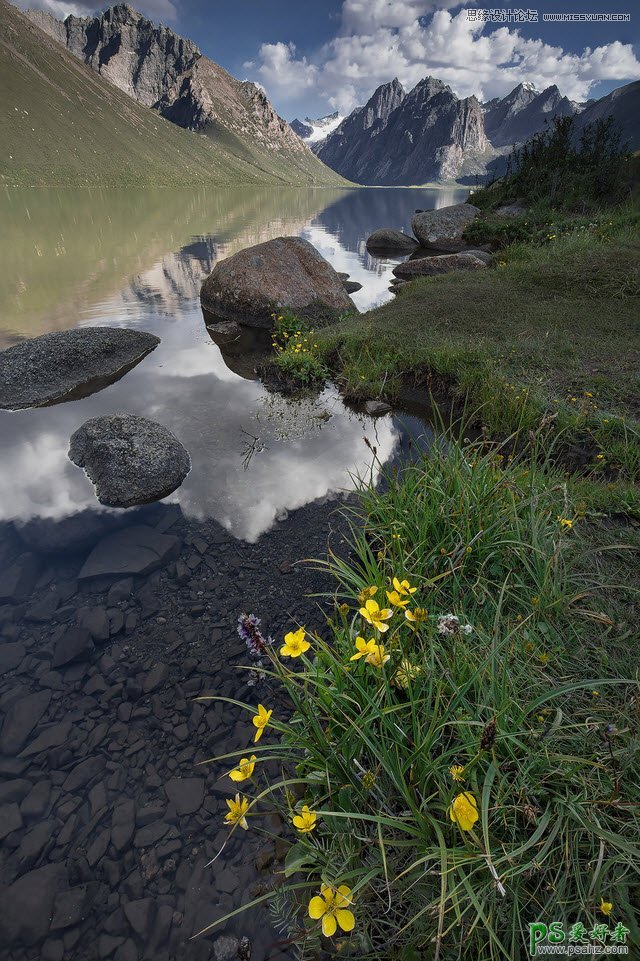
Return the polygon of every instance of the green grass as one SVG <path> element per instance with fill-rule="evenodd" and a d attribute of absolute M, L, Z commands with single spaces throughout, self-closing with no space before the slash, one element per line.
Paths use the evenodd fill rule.
<path fill-rule="evenodd" d="M 306 803 L 318 818 L 313 831 L 297 834 L 285 862 L 285 891 L 275 898 L 279 915 L 288 889 L 291 938 L 301 946 L 318 937 L 319 922 L 310 918 L 307 905 L 323 884 L 349 887 L 356 927 L 348 937 L 339 931 L 332 943 L 342 957 L 409 961 L 427 957 L 447 961 L 520 961 L 528 956 L 528 924 L 543 919 L 591 925 L 608 921 L 598 908 L 602 900 L 613 903 L 611 930 L 618 921 L 629 929 L 629 945 L 640 944 L 635 908 L 639 891 L 637 721 L 638 653 L 629 643 L 637 636 L 638 596 L 624 571 L 634 564 L 640 544 L 615 545 L 574 503 L 561 473 L 547 459 L 538 465 L 459 441 L 438 447 L 381 486 L 363 480 L 348 552 L 325 563 L 337 585 L 329 624 L 305 625 L 310 648 L 298 659 L 283 657 L 277 644 L 268 670 L 284 687 L 292 702 L 292 717 L 273 716 L 261 742 L 227 757 L 228 768 L 251 751 L 258 757 L 253 779 L 238 787 L 247 798 L 249 830 L 262 830 L 262 817 L 275 806 L 290 823 Z M 387 631 L 378 634 L 362 616 L 363 592 L 373 586 L 379 606 L 393 608 Z M 471 795 L 479 817 L 470 831 L 451 820 L 451 804 L 463 791 Z M 382 667 L 363 658 L 354 662 L 357 637 L 375 640 Z M 389 598 L 393 577 L 408 580 L 414 591 Z M 403 606 L 427 609 L 421 623 L 407 621 Z M 440 630 L 442 616 L 452 613 L 460 622 L 447 633 Z M 266 773 L 275 759 L 281 778 Z M 463 768 L 459 782 L 450 773 L 455 764 Z"/>
<path fill-rule="evenodd" d="M 0 183 L 15 186 L 125 186 L 142 185 L 175 186 L 206 184 L 256 184 L 345 185 L 345 181 L 308 152 L 294 153 L 263 150 L 219 127 L 204 135 L 179 128 L 126 95 L 76 59 L 71 53 L 44 34 L 5 0 L 0 0 L 0 87 L 3 93 L 0 114 Z"/>
<path fill-rule="evenodd" d="M 543 428 L 562 437 L 566 449 L 579 447 L 580 459 L 612 480 L 636 482 L 640 465 L 640 446 L 637 430 L 640 394 L 640 235 L 637 217 L 609 215 L 605 229 L 565 232 L 541 245 L 514 243 L 495 255 L 494 265 L 481 272 L 453 274 L 411 282 L 389 304 L 321 331 L 317 335 L 327 363 L 348 397 L 395 397 L 407 381 L 440 388 L 479 411 L 479 418 L 491 437 Z"/>

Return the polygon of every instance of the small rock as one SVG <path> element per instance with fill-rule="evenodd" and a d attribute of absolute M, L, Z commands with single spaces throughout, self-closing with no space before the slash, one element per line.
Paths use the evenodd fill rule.
<path fill-rule="evenodd" d="M 51 666 L 55 668 L 76 662 L 88 659 L 94 650 L 94 646 L 89 632 L 85 627 L 76 626 L 64 630 L 56 644 Z"/>
<path fill-rule="evenodd" d="M 408 280 L 423 276 L 433 276 L 463 270 L 486 270 L 486 265 L 484 261 L 466 252 L 417 258 L 403 262 L 393 269 L 393 274 L 400 278 Z"/>
<path fill-rule="evenodd" d="M 108 640 L 110 635 L 109 621 L 105 607 L 99 606 L 93 607 L 83 607 L 78 610 L 77 618 L 78 625 L 88 630 L 92 637 L 96 641 L 103 642 Z"/>
<path fill-rule="evenodd" d="M 16 830 L 20 829 L 23 823 L 20 809 L 16 803 L 2 805 L 0 808 L 0 841 Z"/>
<path fill-rule="evenodd" d="M 59 893 L 55 900 L 53 917 L 50 930 L 55 931 L 74 926 L 84 920 L 88 903 L 87 886 L 80 886 Z"/>
<path fill-rule="evenodd" d="M 214 941 L 214 953 L 215 961 L 236 961 L 239 944 L 238 939 L 232 936 L 224 935 Z"/>
<path fill-rule="evenodd" d="M 171 803 L 173 803 L 179 816 L 192 814 L 199 810 L 204 800 L 204 778 L 173 778 L 165 784 L 165 791 Z"/>
<path fill-rule="evenodd" d="M 152 669 L 144 678 L 142 682 L 142 690 L 146 695 L 154 691 L 165 683 L 169 676 L 169 668 L 167 664 L 163 663 L 157 663 Z"/>
<path fill-rule="evenodd" d="M 392 408 L 388 403 L 378 400 L 370 400 L 365 403 L 364 407 L 365 413 L 371 416 L 378 416 L 386 414 L 390 412 Z"/>
<path fill-rule="evenodd" d="M 17 755 L 25 745 L 31 733 L 49 707 L 51 700 L 51 691 L 42 691 L 22 697 L 18 697 L 11 705 L 6 713 L 0 734 L 0 754 Z"/>
<path fill-rule="evenodd" d="M 418 244 L 416 240 L 400 231 L 390 228 L 380 228 L 372 233 L 367 239 L 366 243 L 367 249 L 373 252 L 380 253 L 411 253 L 417 248 Z"/>

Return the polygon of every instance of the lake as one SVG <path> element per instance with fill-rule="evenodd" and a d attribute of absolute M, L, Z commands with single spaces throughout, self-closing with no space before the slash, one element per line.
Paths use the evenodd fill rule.
<path fill-rule="evenodd" d="M 188 959 L 235 957 L 232 938 L 249 937 L 253 961 L 291 956 L 261 910 L 241 916 L 207 938 L 187 940 L 210 922 L 269 887 L 285 828 L 271 819 L 231 841 L 213 865 L 208 865 L 229 834 L 222 820 L 230 790 L 224 764 L 200 768 L 200 761 L 249 746 L 253 728 L 245 711 L 218 701 L 205 706 L 193 699 L 202 693 L 279 705 L 280 692 L 246 682 L 246 651 L 234 628 L 241 611 L 254 612 L 276 637 L 293 623 L 323 624 L 314 596 L 332 588 L 320 572 L 299 562 L 345 543 L 346 523 L 336 509 L 358 479 L 404 459 L 410 446 L 427 447 L 432 433 L 418 418 L 401 411 L 373 419 L 348 408 L 332 385 L 315 396 L 289 399 L 263 387 L 254 371 L 263 340 L 249 329 L 230 342 L 207 331 L 199 304 L 200 286 L 216 262 L 245 247 L 285 234 L 307 238 L 334 266 L 364 286 L 352 298 L 362 312 L 386 302 L 395 259 L 371 257 L 364 242 L 375 228 L 387 226 L 409 231 L 413 210 L 464 201 L 464 189 L 241 189 L 183 190 L 4 190 L 0 195 L 0 349 L 46 332 L 93 325 L 136 327 L 159 336 L 161 344 L 122 379 L 84 399 L 31 410 L 0 413 L 0 708 L 5 716 L 0 733 L 0 879 L 20 906 L 7 931 L 14 961 L 39 956 L 69 960 L 114 956 L 117 961 Z M 158 504 L 121 513 L 100 507 L 86 474 L 68 460 L 69 437 L 87 418 L 121 411 L 142 414 L 170 428 L 191 454 L 192 470 L 180 488 Z M 99 549 L 114 571 L 102 577 L 87 574 L 87 558 Z M 157 558 L 141 566 L 140 530 L 152 537 Z M 377 448 L 376 465 L 364 438 Z"/>

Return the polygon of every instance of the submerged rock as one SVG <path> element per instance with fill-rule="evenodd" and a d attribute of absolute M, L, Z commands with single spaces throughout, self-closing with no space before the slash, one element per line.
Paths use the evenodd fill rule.
<path fill-rule="evenodd" d="M 367 239 L 366 244 L 368 250 L 383 253 L 411 253 L 417 248 L 418 244 L 416 240 L 400 231 L 390 228 L 380 228 L 372 233 Z"/>
<path fill-rule="evenodd" d="M 124 577 L 128 575 L 146 575 L 165 565 L 180 552 L 181 542 L 178 537 L 161 533 L 154 529 L 145 525 L 137 525 L 115 532 L 102 539 L 94 548 L 86 560 L 78 575 L 80 580 L 90 579 L 103 576 Z"/>
<path fill-rule="evenodd" d="M 128 414 L 92 418 L 81 426 L 71 437 L 69 457 L 78 466 L 83 468 L 94 484 L 99 502 L 112 507 L 128 507 L 152 502 L 170 494 L 180 485 L 189 472 L 191 465 L 189 453 L 168 429 L 143 417 Z"/>
<path fill-rule="evenodd" d="M 422 276 L 432 276 L 460 270 L 477 270 L 486 268 L 484 261 L 471 254 L 465 252 L 456 254 L 447 254 L 410 260 L 396 266 L 393 270 L 395 276 L 402 279 L 411 279 Z"/>
<path fill-rule="evenodd" d="M 363 285 L 359 282 L 348 280 L 344 280 L 342 281 L 345 291 L 349 294 L 354 293 L 362 289 Z"/>
<path fill-rule="evenodd" d="M 479 208 L 467 203 L 459 204 L 421 212 L 414 215 L 411 222 L 412 229 L 420 245 L 427 248 L 435 248 L 442 251 L 458 251 L 464 248 L 465 244 L 462 238 L 463 229 L 475 219 L 480 212 Z"/>
<path fill-rule="evenodd" d="M 89 395 L 116 381 L 140 361 L 160 343 L 160 338 L 145 332 L 121 328 L 95 327 L 49 333 L 24 342 L 0 352 L 0 408 L 15 410 L 46 405 Z"/>
<path fill-rule="evenodd" d="M 310 243 L 298 237 L 280 237 L 241 251 L 218 263 L 201 288 L 201 305 L 207 310 L 221 317 L 249 325 L 271 328 L 273 312 L 288 310 L 317 325 L 325 325 L 333 322 L 346 312 L 355 313 L 357 309 L 345 291 L 341 278 L 333 268 Z"/>

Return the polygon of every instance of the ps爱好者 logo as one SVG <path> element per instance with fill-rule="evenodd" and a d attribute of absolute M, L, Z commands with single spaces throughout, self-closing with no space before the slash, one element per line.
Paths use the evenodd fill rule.
<path fill-rule="evenodd" d="M 552 920 L 548 922 L 538 921 L 529 923 L 529 957 L 561 956 L 572 957 L 609 955 L 614 956 L 629 956 L 627 938 L 631 930 L 619 921 L 614 927 L 604 922 L 596 922 L 589 928 L 583 923 L 578 921 L 568 927 L 561 921 Z"/>

